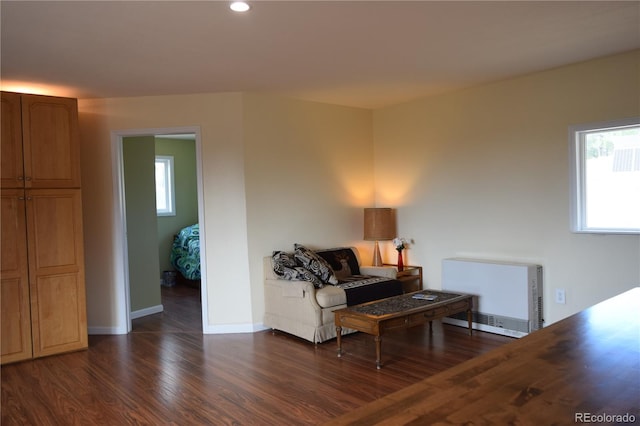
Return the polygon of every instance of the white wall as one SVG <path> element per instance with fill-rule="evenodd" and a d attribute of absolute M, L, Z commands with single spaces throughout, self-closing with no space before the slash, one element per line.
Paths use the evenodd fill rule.
<path fill-rule="evenodd" d="M 640 285 L 640 236 L 572 234 L 569 227 L 569 188 L 568 125 L 609 120 L 640 115 L 640 51 L 587 62 L 374 111 L 376 203 L 397 207 L 399 232 L 403 237 L 415 239 L 415 243 L 406 253 L 408 263 L 423 264 L 427 287 L 441 289 L 441 260 L 454 256 L 534 262 L 544 265 L 545 304 L 544 312 L 547 325 L 632 287 Z M 554 304 L 554 288 L 566 289 L 566 305 Z"/>

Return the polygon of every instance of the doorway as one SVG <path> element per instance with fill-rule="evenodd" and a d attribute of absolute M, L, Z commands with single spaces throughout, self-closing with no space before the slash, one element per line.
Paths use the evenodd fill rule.
<path fill-rule="evenodd" d="M 124 155 L 125 145 L 125 139 L 133 138 L 137 140 L 154 139 L 159 134 L 178 139 L 188 137 L 195 142 L 195 159 L 197 198 L 197 222 L 200 226 L 200 253 L 201 259 L 205 259 L 205 230 L 203 220 L 203 205 L 202 170 L 200 129 L 196 127 L 188 128 L 171 128 L 149 129 L 118 131 L 112 133 L 114 156 L 114 197 L 116 230 L 115 241 L 116 249 L 121 253 L 117 258 L 116 270 L 122 283 L 117 303 L 119 323 L 124 324 L 127 333 L 132 331 L 132 319 L 162 311 L 162 305 L 156 306 L 150 306 L 148 311 L 141 311 L 132 305 L 132 289 L 136 290 L 135 273 L 136 263 L 130 263 L 130 256 L 138 256 L 130 250 L 136 250 L 136 241 L 129 241 L 136 238 L 135 231 L 127 232 L 127 222 L 135 219 L 130 219 L 127 209 L 128 204 L 137 202 L 128 198 L 125 186 L 126 180 Z M 197 329 L 203 330 L 207 311 L 206 271 L 205 262 L 201 262 L 201 275 L 200 288 L 196 290 L 199 294 L 198 301 L 201 309 L 199 314 L 201 326 Z M 154 292 L 160 290 L 160 270 L 157 265 L 153 276 Z M 152 194 L 155 201 L 155 186 Z M 157 218 L 153 209 L 153 220 Z M 175 296 L 175 291 L 168 294 Z M 157 253 L 158 247 L 156 242 L 155 248 Z M 175 298 L 168 303 L 176 302 Z"/>

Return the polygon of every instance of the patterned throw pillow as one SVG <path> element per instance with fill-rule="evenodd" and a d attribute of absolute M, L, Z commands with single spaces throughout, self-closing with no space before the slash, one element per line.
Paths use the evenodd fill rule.
<path fill-rule="evenodd" d="M 301 266 L 297 266 L 293 253 L 288 253 L 280 251 L 274 251 L 272 256 L 274 273 L 286 280 L 296 280 L 312 282 L 315 288 L 322 288 L 324 285 L 320 279 L 315 275 Z"/>
<path fill-rule="evenodd" d="M 327 283 L 335 285 L 339 282 L 334 272 L 328 262 L 311 250 L 300 244 L 295 244 L 294 247 L 295 248 L 294 255 L 296 262 L 306 269 L 310 271 L 320 279 L 323 283 Z"/>
<path fill-rule="evenodd" d="M 282 267 L 295 268 L 296 264 L 295 258 L 293 253 L 281 251 L 274 251 L 272 257 L 273 258 L 274 270 L 277 273 L 276 267 Z"/>
<path fill-rule="evenodd" d="M 292 279 L 296 280 L 307 281 L 313 283 L 314 287 L 319 289 L 324 287 L 324 283 L 314 274 L 310 271 L 301 266 L 297 266 L 291 270 L 295 272 L 295 278 Z"/>

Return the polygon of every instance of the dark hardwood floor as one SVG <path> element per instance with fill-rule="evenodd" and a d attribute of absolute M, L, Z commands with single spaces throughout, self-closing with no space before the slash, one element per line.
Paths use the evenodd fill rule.
<path fill-rule="evenodd" d="M 202 335 L 198 289 L 163 287 L 165 312 L 135 320 L 132 334 L 116 336 L 89 336 L 89 350 L 54 356 L 3 366 L 1 370 L 1 425 L 159 425 L 163 424 L 186 425 L 314 425 L 323 423 L 416 382 L 509 342 L 511 338 L 480 332 L 468 337 L 466 329 L 434 322 L 433 333 L 426 325 L 386 335 L 383 340 L 383 369 L 375 368 L 375 345 L 372 337 L 361 333 L 346 336 L 343 341 L 344 356 L 337 359 L 335 340 L 316 345 L 280 332 L 265 331 L 245 334 Z"/>
<path fill-rule="evenodd" d="M 172 287 L 161 286 L 162 302 L 164 309 L 162 313 L 139 318 L 132 321 L 132 333 L 150 332 L 163 333 L 178 333 L 182 332 L 202 334 L 202 325 L 200 289 L 195 287 L 184 285 L 177 285 Z"/>

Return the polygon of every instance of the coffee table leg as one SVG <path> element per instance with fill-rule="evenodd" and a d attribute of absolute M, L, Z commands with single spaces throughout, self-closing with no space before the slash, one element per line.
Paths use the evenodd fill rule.
<path fill-rule="evenodd" d="M 341 326 L 336 326 L 336 335 L 338 348 L 337 351 L 337 356 L 340 357 L 341 357 L 342 353 L 341 344 Z"/>
<path fill-rule="evenodd" d="M 472 335 L 472 313 L 471 309 L 468 309 L 467 312 L 467 316 L 469 332 L 469 335 Z"/>
<path fill-rule="evenodd" d="M 376 367 L 377 369 L 381 369 L 381 336 L 377 335 L 375 336 L 376 352 Z"/>

